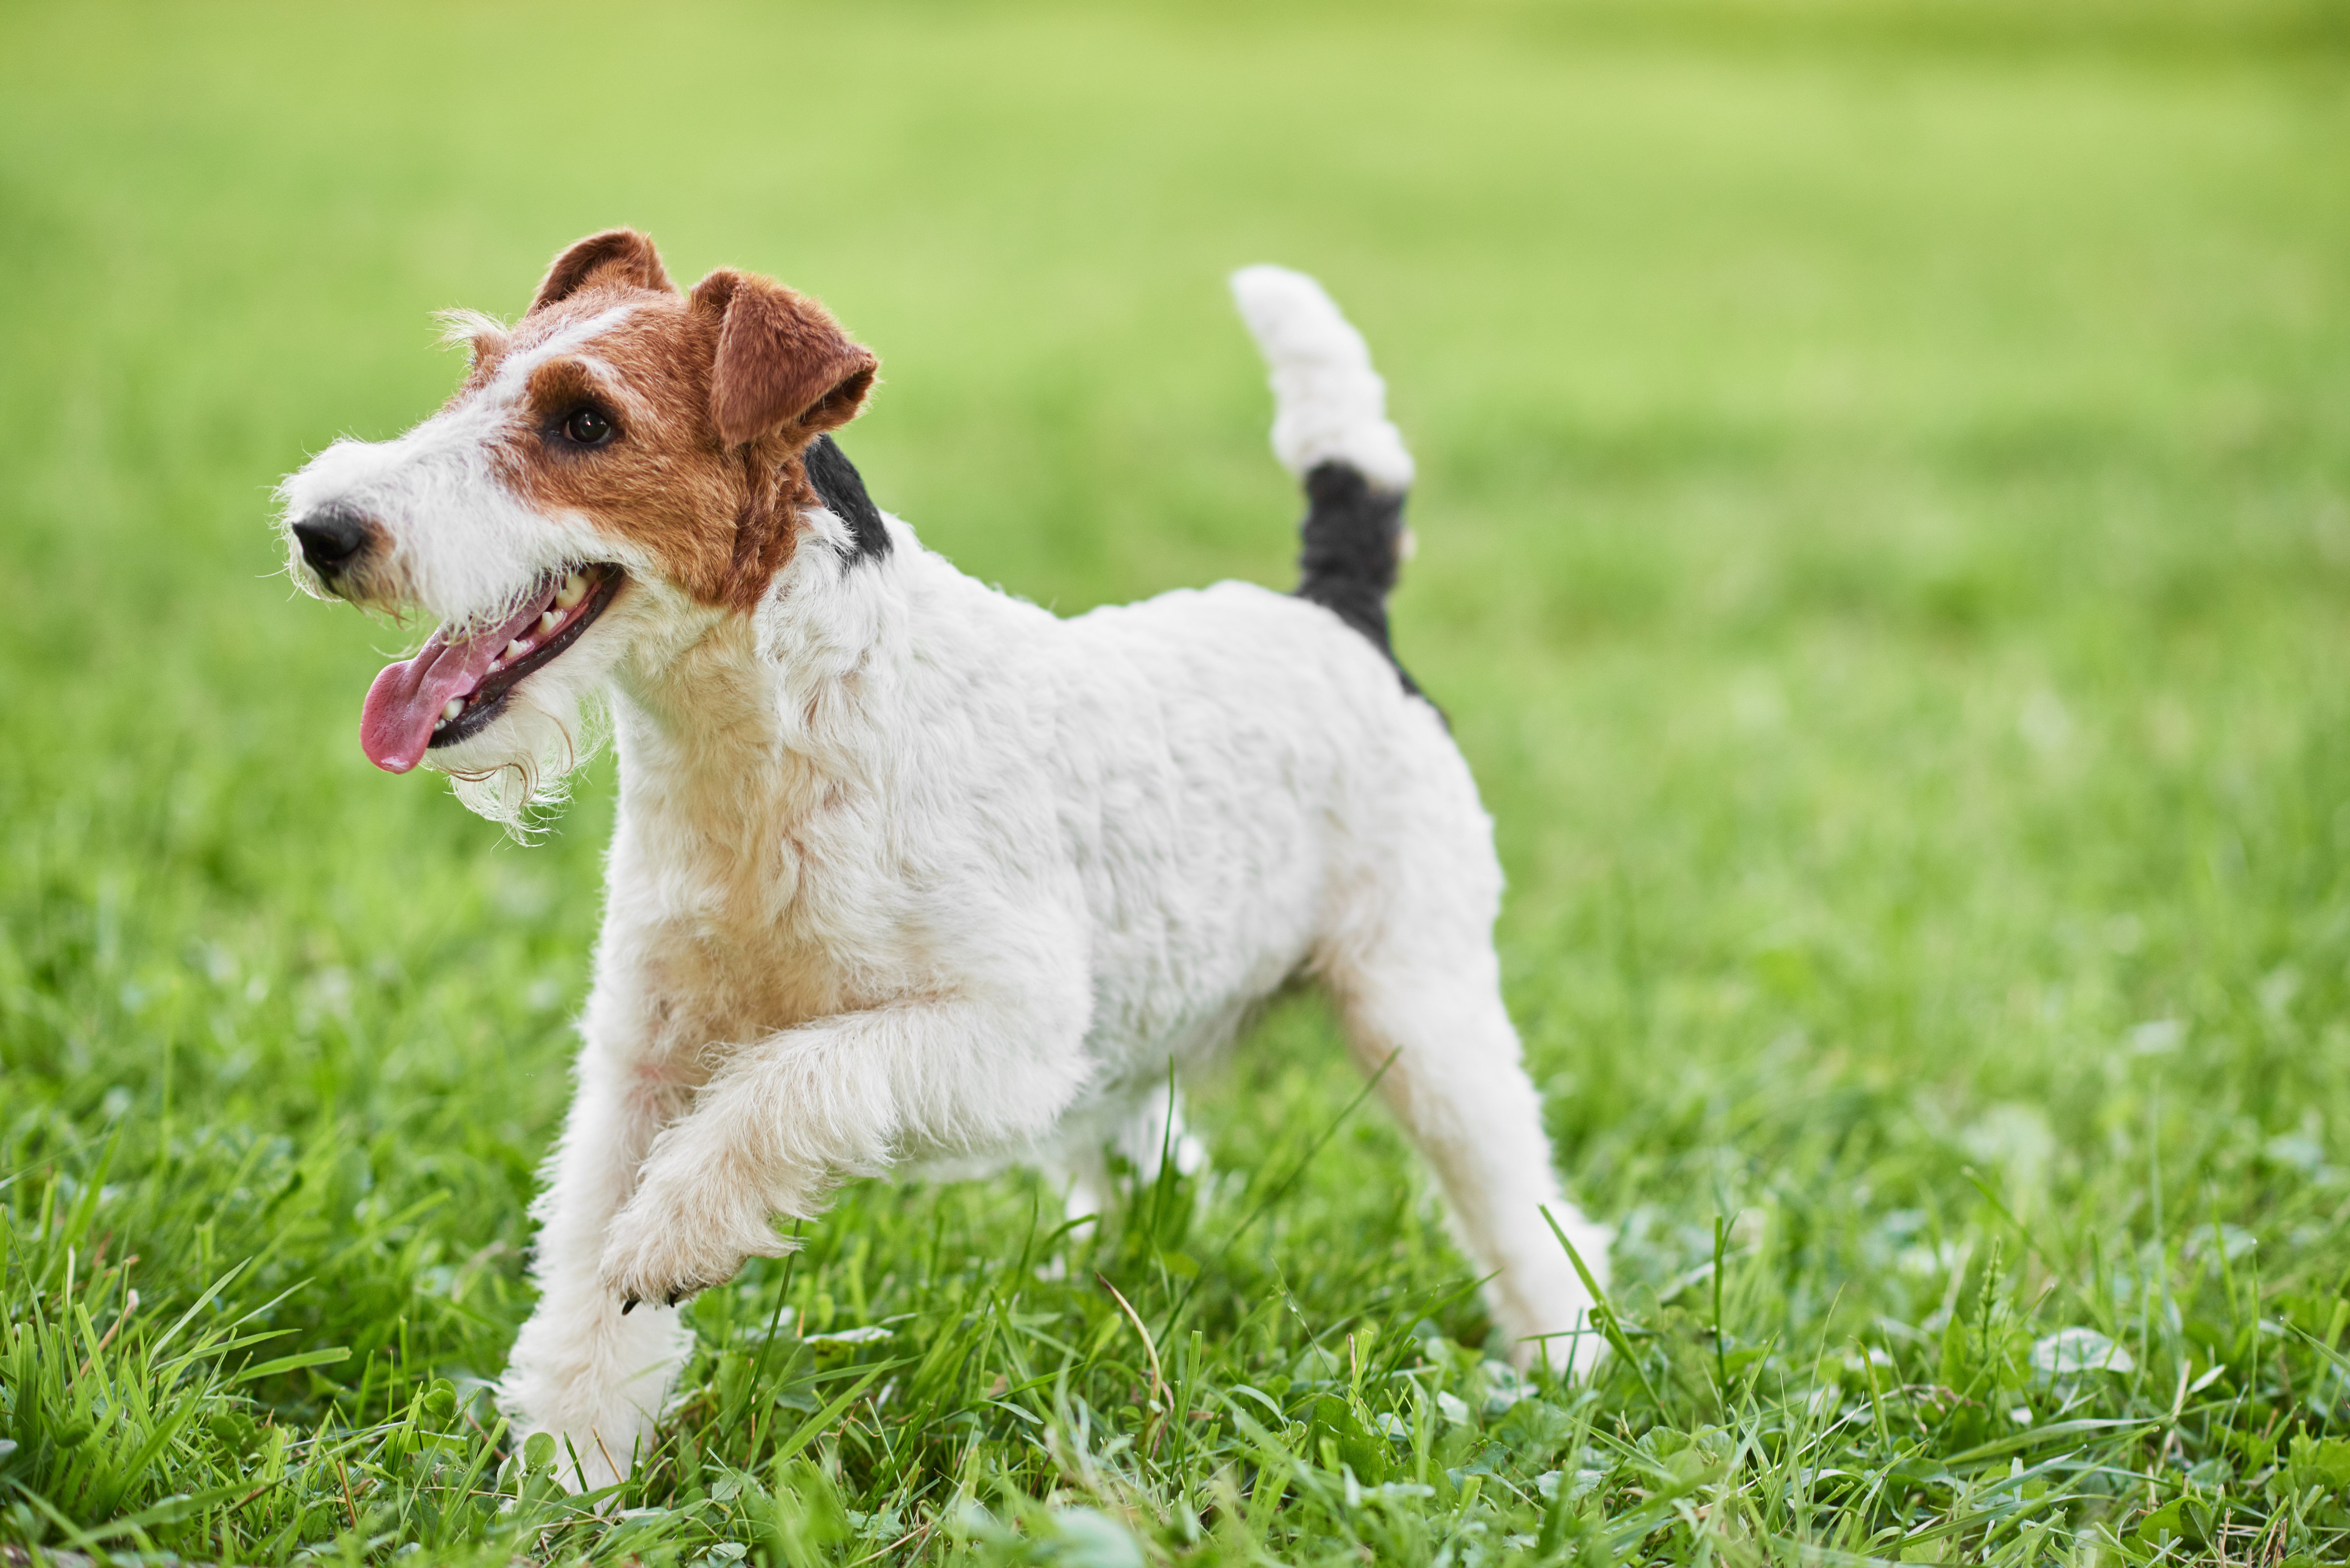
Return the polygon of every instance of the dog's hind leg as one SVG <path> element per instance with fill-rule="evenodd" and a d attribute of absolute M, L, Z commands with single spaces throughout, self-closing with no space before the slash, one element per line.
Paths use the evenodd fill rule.
<path fill-rule="evenodd" d="M 1355 1055 L 1367 1072 L 1382 1068 L 1381 1092 L 1438 1172 L 1461 1246 L 1491 1280 L 1488 1297 L 1521 1362 L 1590 1363 L 1596 1340 L 1546 1339 L 1587 1326 L 1590 1296 L 1542 1215 L 1546 1207 L 1604 1284 L 1607 1239 L 1564 1200 L 1553 1172 L 1537 1097 L 1521 1064 L 1520 1044 L 1502 1002 L 1491 935 L 1502 880 L 1476 789 L 1433 708 L 1419 710 L 1387 757 L 1361 761 L 1362 784 L 1339 815 L 1358 859 L 1315 967 L 1338 1002 Z M 1297 596 L 1325 607 L 1387 659 L 1406 693 L 1419 691 L 1391 650 L 1387 600 L 1410 545 L 1402 514 L 1416 468 L 1386 410 L 1386 390 L 1363 338 L 1314 279 L 1276 266 L 1253 266 L 1232 275 L 1233 298 L 1266 360 L 1276 404 L 1273 447 L 1306 491 Z"/>
<path fill-rule="evenodd" d="M 1423 919 L 1411 929 L 1325 961 L 1323 976 L 1342 1017 L 1354 1059 L 1366 1073 L 1380 1073 L 1379 1093 L 1433 1168 L 1444 1192 L 1456 1239 L 1487 1282 L 1487 1299 L 1521 1366 L 1592 1366 L 1600 1351 L 1589 1314 L 1591 1298 L 1542 1213 L 1545 1207 L 1605 1287 L 1609 1238 L 1565 1199 L 1554 1171 L 1537 1095 L 1522 1064 L 1520 1043 L 1503 1002 L 1495 955 L 1482 932 L 1446 932 Z"/>
<path fill-rule="evenodd" d="M 656 1301 L 626 1314 L 596 1277 L 608 1227 L 636 1186 L 639 1165 L 661 1126 L 683 1107 L 682 1093 L 591 1044 L 580 1056 L 578 1085 L 559 1147 L 549 1162 L 549 1183 L 532 1210 L 540 1223 L 532 1273 L 540 1292 L 537 1307 L 521 1331 L 500 1386 L 499 1405 L 514 1420 L 520 1439 L 543 1430 L 556 1438 L 558 1479 L 574 1490 L 594 1490 L 627 1476 L 646 1444 L 675 1371 L 691 1342 L 677 1313 Z"/>

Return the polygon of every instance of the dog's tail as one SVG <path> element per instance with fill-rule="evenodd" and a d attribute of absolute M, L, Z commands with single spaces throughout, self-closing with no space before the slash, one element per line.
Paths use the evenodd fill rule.
<path fill-rule="evenodd" d="M 1271 441 L 1279 462 L 1301 479 L 1306 494 L 1297 596 L 1328 607 L 1393 660 L 1385 604 L 1412 543 L 1402 512 L 1415 473 L 1412 459 L 1385 412 L 1385 384 L 1374 369 L 1364 339 L 1312 277 L 1282 267 L 1257 265 L 1232 274 L 1230 284 L 1239 310 L 1268 365 L 1276 406 Z M 1419 690 L 1397 663 L 1406 691 Z"/>

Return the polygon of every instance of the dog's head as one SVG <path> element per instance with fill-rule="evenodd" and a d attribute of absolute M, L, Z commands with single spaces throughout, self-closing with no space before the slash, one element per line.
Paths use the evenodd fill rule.
<path fill-rule="evenodd" d="M 418 611 L 441 622 L 418 656 L 383 670 L 366 698 L 361 743 L 378 766 L 402 773 L 425 761 L 455 777 L 468 805 L 511 825 L 582 755 L 582 706 L 634 647 L 754 607 L 799 540 L 801 515 L 816 504 L 801 457 L 811 440 L 855 417 L 870 389 L 879 363 L 816 303 L 765 278 L 721 268 L 681 294 L 646 236 L 624 228 L 585 238 L 556 258 L 525 317 L 509 327 L 482 315 L 453 315 L 452 337 L 471 344 L 472 369 L 450 403 L 406 434 L 385 443 L 339 440 L 281 485 L 282 524 L 296 580 L 309 591 L 400 615 Z"/>

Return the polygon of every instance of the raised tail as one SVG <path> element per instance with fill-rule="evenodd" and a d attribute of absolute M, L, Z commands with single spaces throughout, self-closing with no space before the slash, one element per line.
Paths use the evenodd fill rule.
<path fill-rule="evenodd" d="M 1385 384 L 1373 368 L 1366 343 L 1313 277 L 1282 267 L 1257 265 L 1232 274 L 1230 284 L 1240 313 L 1267 362 L 1276 406 L 1271 441 L 1276 456 L 1303 483 L 1309 507 L 1303 521 L 1298 597 L 1326 607 L 1371 641 L 1389 659 L 1408 692 L 1419 690 L 1394 657 L 1385 605 L 1411 542 L 1402 516 L 1415 467 L 1398 431 L 1385 415 Z"/>

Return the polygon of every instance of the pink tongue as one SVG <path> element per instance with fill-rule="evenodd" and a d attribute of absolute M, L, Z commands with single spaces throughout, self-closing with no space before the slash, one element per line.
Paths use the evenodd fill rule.
<path fill-rule="evenodd" d="M 449 701 L 473 692 L 504 646 L 536 620 L 545 606 L 536 603 L 501 625 L 463 639 L 449 639 L 445 627 L 434 632 L 418 656 L 386 667 L 374 680 L 364 701 L 360 735 L 363 751 L 378 767 L 398 774 L 411 770 L 420 763 L 430 744 L 432 732 Z"/>

